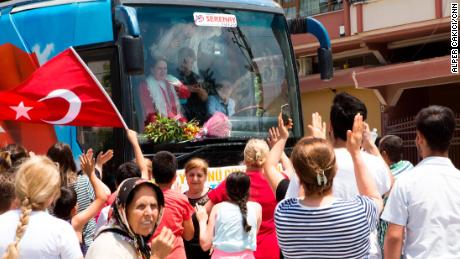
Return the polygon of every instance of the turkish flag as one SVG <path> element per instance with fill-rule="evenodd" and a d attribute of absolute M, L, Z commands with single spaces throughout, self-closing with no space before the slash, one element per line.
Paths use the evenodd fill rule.
<path fill-rule="evenodd" d="M 7 120 L 50 124 L 59 125 L 114 127 L 127 127 L 112 101 L 95 77 L 74 50 L 70 48 L 57 55 L 35 71 L 28 79 L 13 89 L 0 92 L 0 120 Z"/>
<path fill-rule="evenodd" d="M 18 121 L 0 121 L 0 146 L 6 146 L 7 144 L 16 143 L 24 146 L 27 150 L 31 150 L 38 154 L 46 154 L 48 147 L 57 142 L 56 134 L 53 125 L 40 123 L 25 123 Z M 30 76 L 40 66 L 37 57 L 34 53 L 28 53 L 11 44 L 8 43 L 0 45 L 0 91 L 8 91 L 16 87 Z M 0 107 L 1 110 L 4 111 L 3 107 Z M 10 109 L 8 105 L 6 108 Z"/>

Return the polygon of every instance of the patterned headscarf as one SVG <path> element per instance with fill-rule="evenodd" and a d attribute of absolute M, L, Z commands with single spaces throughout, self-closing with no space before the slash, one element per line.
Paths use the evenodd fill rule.
<path fill-rule="evenodd" d="M 121 238 L 130 243 L 135 249 L 140 257 L 145 259 L 150 258 L 151 250 L 147 243 L 154 233 L 161 220 L 164 206 L 164 197 L 160 188 L 155 184 L 142 178 L 134 177 L 135 178 L 130 178 L 123 181 L 119 188 L 116 200 L 112 205 L 113 214 L 107 226 L 101 229 L 100 233 L 108 231 L 114 232 L 120 234 Z M 126 212 L 128 206 L 127 202 L 129 197 L 133 195 L 133 191 L 141 185 L 151 187 L 156 194 L 159 208 L 159 213 L 157 221 L 151 233 L 147 236 L 143 236 L 134 233 L 129 225 Z"/>

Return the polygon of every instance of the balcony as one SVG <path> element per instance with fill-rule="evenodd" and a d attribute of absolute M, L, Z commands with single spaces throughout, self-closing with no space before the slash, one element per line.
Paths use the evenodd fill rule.
<path fill-rule="evenodd" d="M 334 1 L 331 3 L 340 3 L 340 10 L 320 13 L 319 4 L 320 0 L 304 1 L 299 0 L 298 6 L 318 6 L 317 10 L 318 14 L 312 16 L 324 24 L 332 41 L 333 52 L 335 53 L 349 49 L 354 49 L 366 44 L 361 38 L 378 38 L 378 35 L 384 35 L 388 36 L 389 31 L 399 34 L 389 41 L 399 41 L 448 32 L 449 27 L 450 3 L 457 0 L 386 0 L 372 1 L 354 0 Z M 317 46 L 315 38 L 304 34 L 292 35 L 292 39 L 296 54 L 301 55 L 315 55 Z M 315 9 L 307 9 L 307 14 L 315 14 Z M 412 33 L 406 30 L 408 29 L 421 33 Z M 290 0 L 292 4 L 298 2 Z M 396 33 L 399 31 L 403 33 Z"/>

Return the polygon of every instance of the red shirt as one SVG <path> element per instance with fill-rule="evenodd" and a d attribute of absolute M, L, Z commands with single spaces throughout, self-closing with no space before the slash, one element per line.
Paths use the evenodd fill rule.
<path fill-rule="evenodd" d="M 165 202 L 165 207 L 163 213 L 162 219 L 152 238 L 152 239 L 158 235 L 159 235 L 163 226 L 170 228 L 176 237 L 176 240 L 173 249 L 170 254 L 167 258 L 174 259 L 186 259 L 185 249 L 182 237 L 183 231 L 183 221 L 190 220 L 194 210 L 188 201 L 188 198 L 184 195 L 176 191 L 169 189 L 163 190 Z"/>
<path fill-rule="evenodd" d="M 249 200 L 251 201 L 258 202 L 262 208 L 262 222 L 257 237 L 257 249 L 254 254 L 257 259 L 264 259 L 268 258 L 275 259 L 279 259 L 280 252 L 276 236 L 274 221 L 274 213 L 277 202 L 274 194 L 265 178 L 263 176 L 261 171 L 247 171 L 246 173 L 249 177 L 251 181 L 250 186 L 250 195 Z M 226 192 L 226 181 L 224 180 L 216 189 L 211 191 L 208 195 L 210 200 L 215 204 L 228 200 Z"/>

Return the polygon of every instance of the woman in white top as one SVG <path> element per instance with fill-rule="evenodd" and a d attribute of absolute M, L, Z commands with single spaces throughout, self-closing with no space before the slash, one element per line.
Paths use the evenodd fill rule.
<path fill-rule="evenodd" d="M 208 218 L 205 207 L 197 205 L 197 216 L 200 227 L 200 244 L 203 250 L 209 250 L 213 245 L 214 251 L 211 258 L 230 258 L 234 259 L 239 258 L 249 259 L 254 258 L 253 251 L 256 251 L 257 241 L 257 234 L 262 218 L 262 209 L 259 203 L 248 201 L 249 194 L 250 180 L 249 176 L 242 172 L 236 172 L 229 175 L 226 180 L 226 189 L 229 200 L 218 204 L 213 207 L 209 217 L 209 221 L 206 225 Z"/>
<path fill-rule="evenodd" d="M 184 100 L 190 97 L 190 92 L 187 87 L 175 77 L 169 74 L 168 73 L 168 69 L 167 60 L 163 57 L 154 57 L 152 69 L 150 69 L 150 73 L 140 85 L 138 89 L 138 96 L 140 100 L 141 107 L 138 107 L 145 125 L 156 120 L 156 116 L 160 115 L 167 118 L 185 120 L 181 109 L 181 99 Z"/>
<path fill-rule="evenodd" d="M 49 215 L 46 210 L 59 195 L 61 182 L 59 170 L 55 163 L 48 158 L 41 156 L 35 156 L 24 162 L 18 169 L 15 181 L 15 186 L 16 196 L 19 200 L 21 204 L 20 209 L 8 211 L 0 216 L 0 252 L 4 258 L 12 259 L 21 258 L 65 258 L 74 259 L 83 257 L 78 240 L 70 224 L 62 220 Z"/>

